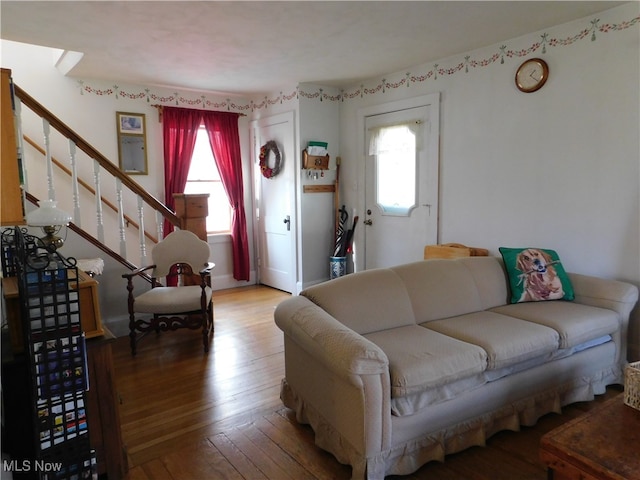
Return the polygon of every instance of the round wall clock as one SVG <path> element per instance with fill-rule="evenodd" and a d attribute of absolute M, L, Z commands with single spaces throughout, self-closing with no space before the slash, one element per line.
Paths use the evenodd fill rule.
<path fill-rule="evenodd" d="M 528 93 L 534 92 L 540 89 L 546 82 L 548 78 L 549 70 L 547 63 L 543 60 L 539 58 L 533 58 L 525 61 L 518 68 L 515 77 L 515 82 L 518 89 L 523 92 Z"/>

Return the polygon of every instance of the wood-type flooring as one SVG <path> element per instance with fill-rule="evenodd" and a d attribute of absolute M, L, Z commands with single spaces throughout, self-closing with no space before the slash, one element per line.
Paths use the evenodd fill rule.
<path fill-rule="evenodd" d="M 284 407 L 279 398 L 280 383 L 284 373 L 282 333 L 273 322 L 273 310 L 289 294 L 263 286 L 251 286 L 214 292 L 215 328 L 209 354 L 203 354 L 200 332 L 186 330 L 148 335 L 139 343 L 136 358 L 130 355 L 127 337 L 118 338 L 113 347 L 123 435 L 129 458 L 128 480 L 175 480 L 238 479 L 255 480 L 350 479 L 351 469 L 314 445 L 314 435 L 310 427 L 297 423 L 292 412 Z M 430 462 L 412 475 L 386 477 L 390 479 L 451 480 L 547 480 L 547 472 L 538 459 L 538 444 L 543 434 L 620 393 L 620 389 L 613 387 L 593 402 L 579 403 L 564 407 L 562 415 L 550 414 L 540 419 L 536 425 L 517 432 L 500 432 L 489 439 L 485 447 L 474 447 L 447 457 L 444 463 Z"/>

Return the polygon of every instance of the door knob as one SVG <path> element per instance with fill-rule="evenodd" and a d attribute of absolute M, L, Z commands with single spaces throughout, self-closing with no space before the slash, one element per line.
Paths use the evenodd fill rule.
<path fill-rule="evenodd" d="M 287 226 L 287 231 L 290 231 L 290 224 L 291 222 L 290 217 L 291 216 L 287 215 L 284 220 L 284 222 Z"/>
<path fill-rule="evenodd" d="M 372 224 L 372 220 L 370 219 L 368 219 L 363 222 L 364 225 L 371 226 Z"/>

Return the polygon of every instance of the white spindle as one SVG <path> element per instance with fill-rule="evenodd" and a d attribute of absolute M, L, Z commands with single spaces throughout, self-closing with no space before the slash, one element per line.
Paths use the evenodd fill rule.
<path fill-rule="evenodd" d="M 81 227 L 80 203 L 78 183 L 78 179 L 76 159 L 76 145 L 74 141 L 69 138 L 69 149 L 70 161 L 72 173 L 72 190 L 73 194 L 74 216 L 74 223 L 79 227 Z"/>
<path fill-rule="evenodd" d="M 140 248 L 140 263 L 143 267 L 147 265 L 147 261 L 146 246 L 144 224 L 144 205 L 142 197 L 138 195 L 137 199 L 138 211 L 139 236 Z"/>
<path fill-rule="evenodd" d="M 49 200 L 55 201 L 55 191 L 53 183 L 53 168 L 52 157 L 50 147 L 50 126 L 49 121 L 43 118 L 43 128 L 44 142 L 46 158 L 47 172 L 48 192 L 48 196 Z"/>
<path fill-rule="evenodd" d="M 94 167 L 93 171 L 94 175 L 94 183 L 95 195 L 96 211 L 97 233 L 97 238 L 101 243 L 105 243 L 104 234 L 103 214 L 101 197 L 100 180 L 100 165 L 98 161 L 94 159 Z"/>
<path fill-rule="evenodd" d="M 118 210 L 119 226 L 120 250 L 120 254 L 123 258 L 127 259 L 126 252 L 126 243 L 125 226 L 123 205 L 122 188 L 122 183 L 120 179 L 116 177 L 116 194 Z"/>
<path fill-rule="evenodd" d="M 163 232 L 164 218 L 161 213 L 157 210 L 156 209 L 156 214 L 157 234 L 158 242 L 162 241 L 163 237 Z"/>
<path fill-rule="evenodd" d="M 21 160 L 19 165 L 21 182 L 23 189 L 23 197 L 28 190 L 28 179 L 24 156 L 24 141 L 22 127 L 22 104 L 20 99 L 16 95 L 15 99 L 15 115 L 14 120 L 16 132 L 16 136 L 18 141 L 18 158 Z"/>

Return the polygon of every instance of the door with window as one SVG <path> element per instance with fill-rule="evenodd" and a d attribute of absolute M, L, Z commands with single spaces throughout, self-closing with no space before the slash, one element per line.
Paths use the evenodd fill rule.
<path fill-rule="evenodd" d="M 254 153 L 257 233 L 259 283 L 291 293 L 295 292 L 296 278 L 296 259 L 295 178 L 294 125 L 293 111 L 258 120 L 252 123 L 252 142 Z M 275 144 L 281 157 L 278 173 L 270 178 L 264 177 L 258 164 L 260 148 L 272 140 Z M 277 155 L 270 149 L 265 159 L 267 168 L 274 169 Z"/>
<path fill-rule="evenodd" d="M 437 243 L 438 211 L 438 135 L 433 123 L 439 121 L 431 107 L 427 105 L 385 113 L 373 114 L 365 117 L 365 213 L 363 222 L 365 231 L 365 269 L 385 267 L 422 260 L 425 245 Z"/>

